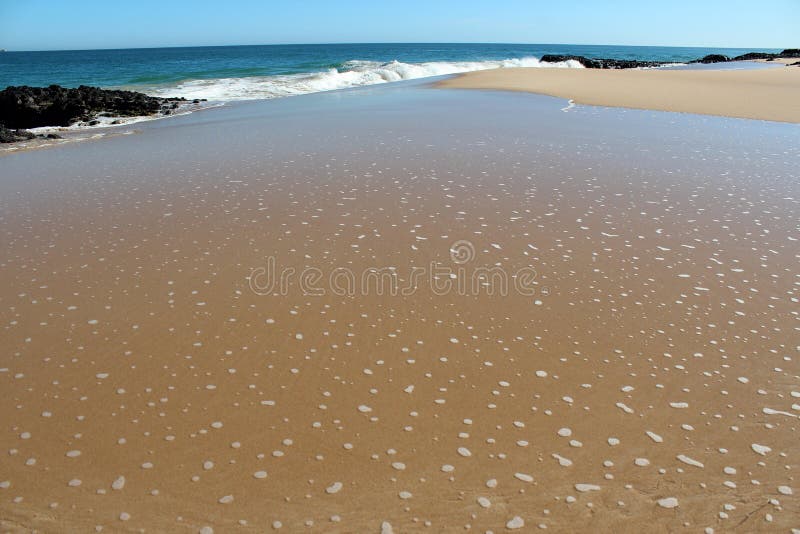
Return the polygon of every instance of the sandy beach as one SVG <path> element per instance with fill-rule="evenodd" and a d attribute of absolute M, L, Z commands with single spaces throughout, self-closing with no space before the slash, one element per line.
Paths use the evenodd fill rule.
<path fill-rule="evenodd" d="M 770 69 L 746 70 L 678 70 L 659 69 L 645 70 L 547 69 L 499 69 L 468 73 L 440 82 L 437 86 L 445 88 L 502 90 L 532 92 L 568 99 L 581 104 L 692 113 L 796 123 L 800 122 L 800 68 L 793 67 Z"/>
<path fill-rule="evenodd" d="M 0 260 L 0 386 L 7 400 L 0 407 L 0 528 L 5 532 L 505 532 L 509 531 L 788 532 L 800 528 L 798 422 L 800 414 L 797 132 L 794 124 L 580 106 L 563 111 L 563 99 L 511 92 L 436 90 L 420 82 L 225 106 L 204 112 L 136 125 L 132 133 L 0 157 L 0 218 L 3 245 Z M 728 79 L 772 80 L 777 95 L 796 72 L 729 73 L 502 72 L 521 87 L 530 80 L 615 80 Z M 487 71 L 446 83 L 490 86 L 500 73 Z"/>

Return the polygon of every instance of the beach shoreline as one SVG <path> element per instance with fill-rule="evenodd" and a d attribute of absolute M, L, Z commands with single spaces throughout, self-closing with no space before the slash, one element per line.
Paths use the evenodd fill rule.
<path fill-rule="evenodd" d="M 713 70 L 630 69 L 622 70 L 576 69 L 498 69 L 466 73 L 437 83 L 436 87 L 450 89 L 473 89 L 529 92 L 567 99 L 578 104 L 699 114 L 794 123 L 800 123 L 800 105 L 796 99 L 800 86 L 800 68 L 792 67 L 773 69 Z"/>
<path fill-rule="evenodd" d="M 194 106 L 207 107 L 200 102 L 225 102 L 270 99 L 501 68 L 557 68 L 615 70 L 666 68 L 716 70 L 768 68 L 798 62 L 800 51 L 791 48 L 780 51 L 673 47 L 637 47 L 550 45 L 489 46 L 452 45 L 444 48 L 410 50 L 406 47 L 334 47 L 329 50 L 301 47 L 294 51 L 304 61 L 289 58 L 277 62 L 279 67 L 263 62 L 264 54 L 275 54 L 270 47 L 241 51 L 238 60 L 249 66 L 238 71 L 226 68 L 231 55 L 216 48 L 191 47 L 166 51 L 153 57 L 137 56 L 139 67 L 122 75 L 111 75 L 106 64 L 127 60 L 120 51 L 107 50 L 99 54 L 76 51 L 53 52 L 52 60 L 58 58 L 64 68 L 29 68 L 43 59 L 42 53 L 13 52 L 0 58 L 0 87 L 7 85 L 0 93 L 0 144 L 20 143 L 26 147 L 43 145 L 40 138 L 57 139 L 61 133 L 161 118 L 189 110 Z M 197 79 L 195 71 L 172 71 L 177 60 L 188 65 L 208 60 L 207 54 L 214 56 L 216 68 Z"/>

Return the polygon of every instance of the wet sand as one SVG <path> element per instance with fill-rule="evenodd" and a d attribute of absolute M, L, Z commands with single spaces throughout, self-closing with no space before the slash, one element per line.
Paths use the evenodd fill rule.
<path fill-rule="evenodd" d="M 778 63 L 784 65 L 790 65 L 794 66 L 794 64 L 800 62 L 800 58 L 776 58 L 771 60 L 761 59 L 756 61 L 760 63 L 771 64 Z"/>
<path fill-rule="evenodd" d="M 663 69 L 641 70 L 549 69 L 498 69 L 468 73 L 440 82 L 439 86 L 445 88 L 505 90 L 531 92 L 564 98 L 582 104 L 691 113 L 796 123 L 800 122 L 800 103 L 797 98 L 800 88 L 800 68 L 791 67 L 770 69 L 714 70 L 683 70 Z"/>
<path fill-rule="evenodd" d="M 580 107 L 563 112 L 560 99 L 515 93 L 434 90 L 410 84 L 234 106 L 143 125 L 140 133 L 4 156 L 0 184 L 0 334 L 1 338 L 0 523 L 4 531 L 340 532 L 573 531 L 779 531 L 800 528 L 798 314 L 798 135 L 795 125 L 642 111 Z M 395 268 L 399 287 L 409 287 L 413 268 L 437 273 L 417 280 L 417 291 L 379 294 L 373 283 L 341 295 L 333 291 L 331 272 L 361 276 L 371 268 Z M 506 296 L 499 281 L 458 292 L 457 283 L 492 268 L 510 284 Z M 278 270 L 296 269 L 286 288 L 268 286 L 270 257 Z M 318 269 L 323 278 L 300 288 L 297 276 L 306 268 Z M 518 288 L 513 281 L 535 270 Z"/>

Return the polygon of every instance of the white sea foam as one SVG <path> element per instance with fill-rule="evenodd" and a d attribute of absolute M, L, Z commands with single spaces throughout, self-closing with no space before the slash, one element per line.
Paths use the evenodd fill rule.
<path fill-rule="evenodd" d="M 161 118 L 185 115 L 201 109 L 206 109 L 225 105 L 222 103 L 209 103 L 195 104 L 189 102 L 180 104 L 176 110 L 172 110 L 169 115 L 158 113 L 146 116 L 134 116 L 128 117 L 99 115 L 92 117 L 91 122 L 81 121 L 65 127 L 59 126 L 48 126 L 30 128 L 27 130 L 37 135 L 45 135 L 53 133 L 76 132 L 86 132 L 95 131 L 99 129 L 120 126 L 129 126 L 138 123 L 156 120 Z M 90 122 L 95 123 L 90 125 Z"/>
<path fill-rule="evenodd" d="M 255 77 L 188 80 L 172 85 L 139 89 L 153 96 L 175 96 L 190 99 L 207 99 L 213 101 L 267 99 L 400 81 L 489 69 L 521 67 L 530 68 L 584 68 L 579 62 L 572 60 L 554 63 L 540 62 L 535 56 L 526 58 L 482 61 L 407 63 L 395 61 L 384 63 L 372 61 L 353 60 L 345 63 L 338 69 L 332 69 L 322 72 Z"/>

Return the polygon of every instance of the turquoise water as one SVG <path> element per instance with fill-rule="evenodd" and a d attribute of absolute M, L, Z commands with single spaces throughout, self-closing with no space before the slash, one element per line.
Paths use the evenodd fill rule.
<path fill-rule="evenodd" d="M 167 48 L 75 51 L 15 52 L 0 53 L 0 87 L 11 85 L 45 86 L 53 83 L 73 87 L 81 84 L 134 89 L 161 96 L 182 96 L 215 100 L 231 100 L 270 98 L 364 85 L 506 66 L 553 66 L 537 62 L 543 54 L 567 54 L 609 58 L 685 62 L 714 52 L 732 56 L 751 51 L 777 51 L 769 49 L 730 49 L 588 45 L 506 44 L 338 44 L 334 45 L 280 45 Z M 560 64 L 554 66 L 573 67 L 577 65 Z"/>

